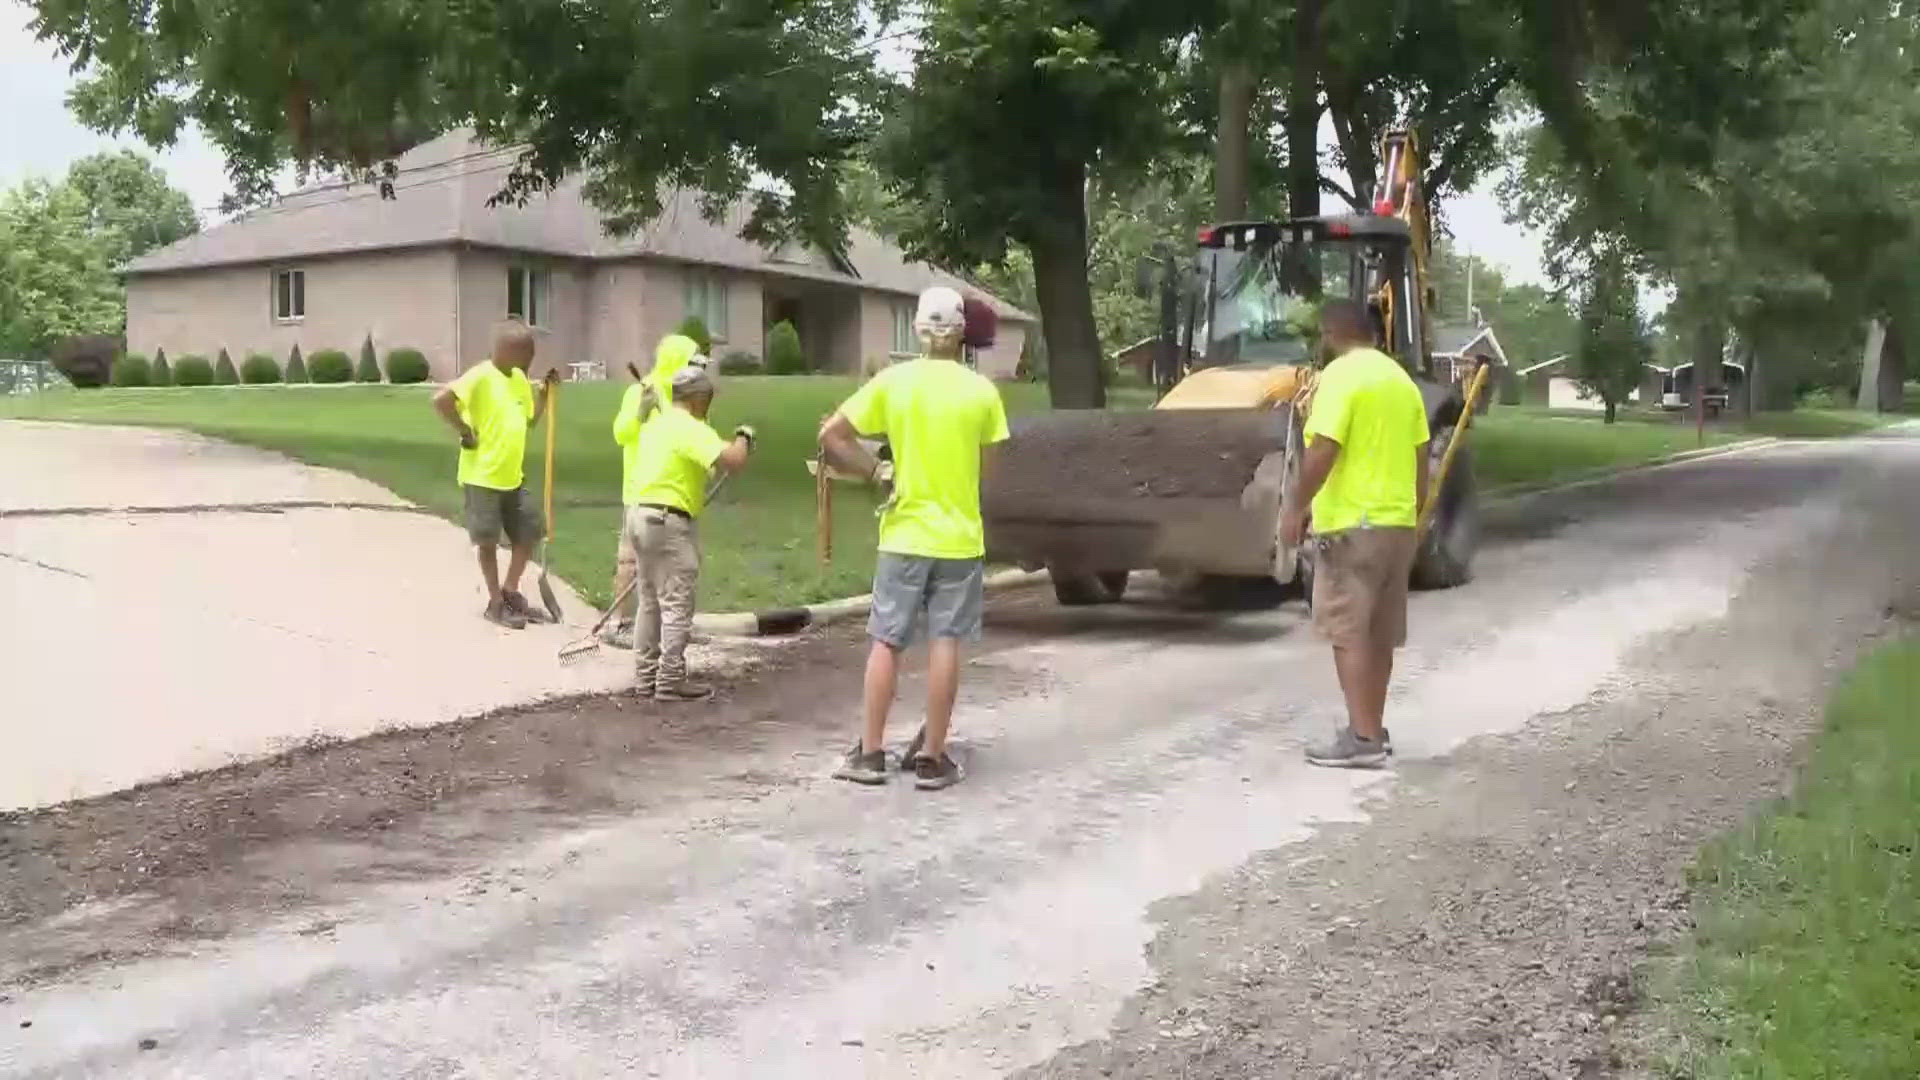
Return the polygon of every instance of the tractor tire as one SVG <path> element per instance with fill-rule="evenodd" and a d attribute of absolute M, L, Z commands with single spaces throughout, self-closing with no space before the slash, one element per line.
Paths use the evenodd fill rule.
<path fill-rule="evenodd" d="M 1049 570 L 1057 601 L 1063 606 L 1074 607 L 1096 606 L 1117 602 L 1124 593 L 1128 576 L 1125 572 L 1097 573 Z"/>
<path fill-rule="evenodd" d="M 1438 511 L 1431 529 L 1417 555 L 1411 579 L 1413 587 L 1420 590 L 1437 590 L 1457 587 L 1468 583 L 1472 577 L 1472 564 L 1480 539 L 1480 519 L 1471 448 L 1464 445 L 1457 454 L 1440 499 Z M 1436 435 L 1432 444 L 1437 447 L 1434 468 L 1453 432 L 1449 428 Z"/>

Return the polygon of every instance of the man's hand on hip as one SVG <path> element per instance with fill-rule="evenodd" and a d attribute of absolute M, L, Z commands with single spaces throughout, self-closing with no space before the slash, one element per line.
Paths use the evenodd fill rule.
<path fill-rule="evenodd" d="M 1280 530 L 1280 543 L 1288 549 L 1297 549 L 1305 542 L 1307 527 L 1307 513 L 1305 508 L 1290 508 L 1283 511 Z"/>

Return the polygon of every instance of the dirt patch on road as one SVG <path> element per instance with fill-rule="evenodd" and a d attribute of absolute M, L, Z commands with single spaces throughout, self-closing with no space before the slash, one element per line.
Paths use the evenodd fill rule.
<path fill-rule="evenodd" d="M 398 731 L 348 743 L 313 744 L 273 758 L 44 810 L 0 815 L 0 929 L 134 893 L 191 898 L 172 936 L 198 936 L 226 931 L 220 912 L 259 906 L 275 910 L 321 886 L 333 865 L 319 864 L 302 880 L 260 874 L 256 867 L 277 844 L 376 843 L 392 829 L 456 807 L 469 812 L 461 858 L 482 856 L 489 841 L 524 840 L 548 818 L 630 810 L 648 801 L 648 774 L 707 752 L 749 748 L 794 717 L 847 716 L 832 704 L 857 698 L 858 684 L 846 676 L 859 655 L 854 633 L 845 630 L 752 652 L 741 674 L 725 679 L 723 699 L 707 705 L 669 706 L 622 696 L 597 696 L 498 713 L 429 729 Z M 402 861 L 387 860 L 388 870 L 403 874 Z M 430 874 L 438 864 L 425 859 L 417 869 Z"/>

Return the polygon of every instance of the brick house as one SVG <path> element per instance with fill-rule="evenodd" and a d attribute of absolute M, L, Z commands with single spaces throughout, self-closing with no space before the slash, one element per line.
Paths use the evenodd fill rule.
<path fill-rule="evenodd" d="M 525 318 L 540 334 L 540 369 L 582 364 L 619 378 L 630 361 L 645 371 L 657 340 L 696 314 L 709 326 L 718 358 L 740 351 L 764 358 L 767 329 L 783 319 L 794 322 L 813 370 L 855 373 L 917 348 L 911 326 L 915 296 L 930 284 L 947 284 L 992 303 L 1001 318 L 997 344 L 977 357 L 983 374 L 1012 377 L 1034 317 L 937 269 L 911 261 L 885 239 L 856 228 L 842 253 L 794 244 L 775 252 L 739 238 L 747 208 L 736 207 L 717 224 L 704 219 L 696 192 L 668 192 L 663 212 L 650 226 L 627 238 L 607 234 L 575 178 L 519 207 L 487 207 L 515 158 L 457 130 L 400 157 L 390 200 L 367 185 L 319 185 L 137 259 L 127 266 L 128 350 L 149 355 L 164 347 L 169 355 L 266 352 L 284 361 L 291 348 L 356 350 L 369 335 L 380 353 L 407 346 L 426 353 L 435 379 L 445 379 L 488 354 L 491 326 L 509 314 Z"/>

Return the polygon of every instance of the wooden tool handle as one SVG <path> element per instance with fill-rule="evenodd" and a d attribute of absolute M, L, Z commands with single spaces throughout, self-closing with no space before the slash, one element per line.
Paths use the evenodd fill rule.
<path fill-rule="evenodd" d="M 823 570 L 829 567 L 832 557 L 832 485 L 830 470 L 826 457 L 823 453 L 817 457 L 816 482 L 816 527 L 819 561 Z"/>
<path fill-rule="evenodd" d="M 546 527 L 546 539 L 551 540 L 554 534 L 554 481 L 557 414 L 558 384 L 551 384 L 547 392 L 547 407 L 545 411 L 546 431 L 544 470 L 544 496 Z"/>

